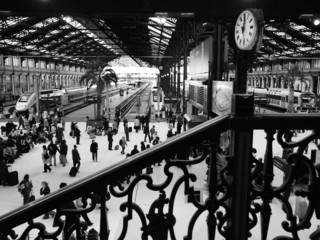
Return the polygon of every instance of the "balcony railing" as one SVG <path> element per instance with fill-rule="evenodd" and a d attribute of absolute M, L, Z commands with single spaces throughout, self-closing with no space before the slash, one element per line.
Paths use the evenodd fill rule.
<path fill-rule="evenodd" d="M 98 203 L 101 203 L 99 239 L 109 239 L 110 233 L 106 201 L 108 196 L 119 199 L 119 209 L 111 209 L 117 210 L 122 218 L 122 227 L 116 239 L 154 239 L 179 239 L 176 226 L 187 225 L 187 230 L 183 233 L 184 239 L 193 239 L 195 226 L 198 221 L 207 226 L 207 239 L 248 239 L 260 220 L 259 239 L 268 239 L 272 212 L 272 201 L 276 200 L 282 203 L 284 217 L 280 220 L 282 229 L 286 236 L 279 235 L 276 239 L 299 239 L 299 233 L 312 226 L 310 219 L 320 217 L 319 190 L 319 166 L 314 164 L 304 151 L 311 142 L 320 137 L 320 114 L 311 114 L 253 115 L 250 106 L 249 111 L 239 108 L 253 103 L 253 98 L 248 102 L 244 101 L 239 107 L 235 101 L 233 114 L 217 117 L 172 138 L 143 152 L 130 157 L 119 163 L 91 175 L 80 181 L 76 182 L 0 217 L 0 239 L 11 239 L 15 234 L 20 239 L 28 239 L 29 232 L 37 230 L 37 239 L 59 239 L 62 234 L 66 240 L 73 235 L 83 240 L 89 226 L 79 220 L 79 215 L 93 211 Z M 282 160 L 287 166 L 285 178 L 279 186 L 274 186 L 274 163 L 280 159 L 274 158 L 273 145 L 275 139 L 287 154 Z M 252 156 L 253 130 L 265 130 L 266 140 L 264 159 L 261 163 Z M 174 208 L 179 204 L 178 192 L 188 197 L 194 211 L 190 219 L 180 219 Z M 139 183 L 144 183 L 148 191 L 143 193 L 154 196 L 154 201 L 147 206 L 138 204 L 134 200 L 134 193 Z M 292 194 L 306 201 L 306 211 L 299 219 L 294 213 L 294 207 L 287 196 L 293 189 L 299 189 Z M 197 179 L 206 176 L 206 171 L 208 176 L 207 181 L 208 196 L 201 201 L 193 185 Z M 56 227 L 51 233 L 44 224 L 34 219 L 52 210 L 56 210 L 54 221 Z M 152 174 L 141 174 L 140 171 L 165 159 L 161 178 Z M 220 143 L 221 133 L 230 132 L 230 142 L 227 156 L 221 155 Z M 291 140 L 293 129 L 310 129 L 314 130 L 310 135 L 297 142 Z M 76 209 L 68 204 L 81 197 L 87 198 L 88 208 Z M 196 176 L 191 169 L 200 164 L 205 164 L 205 172 L 200 176 Z M 128 235 L 128 228 L 133 224 L 139 227 L 137 236 Z M 320 230 L 310 229 L 310 239 L 319 239 Z M 128 184 L 124 184 L 124 179 L 133 173 L 137 176 Z M 171 172 L 172 168 L 181 172 L 178 177 Z M 207 214 L 206 220 L 200 215 Z M 24 226 L 22 231 L 20 225 Z"/>

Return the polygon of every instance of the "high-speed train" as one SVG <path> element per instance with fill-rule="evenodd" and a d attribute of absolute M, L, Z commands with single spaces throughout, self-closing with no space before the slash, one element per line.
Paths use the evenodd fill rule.
<path fill-rule="evenodd" d="M 287 109 L 288 107 L 288 102 L 289 90 L 272 88 L 265 89 L 259 88 L 254 88 L 250 87 L 246 90 L 248 94 L 253 94 L 257 100 L 266 105 L 283 109 Z M 294 108 L 303 107 L 313 107 L 316 102 L 316 97 L 314 93 L 310 92 L 302 92 L 294 91 Z"/>
<path fill-rule="evenodd" d="M 42 100 L 50 101 L 54 102 L 58 99 L 59 104 L 64 104 L 85 99 L 87 96 L 91 96 L 94 93 L 96 93 L 96 86 L 92 86 L 88 91 L 86 87 L 77 87 L 57 89 L 52 89 L 40 90 L 39 93 L 39 99 Z M 17 112 L 20 113 L 24 113 L 28 112 L 30 108 L 32 108 L 36 106 L 36 93 L 34 92 L 28 91 L 22 94 L 22 95 L 18 100 L 15 107 Z M 65 100 L 62 99 L 64 98 Z"/>

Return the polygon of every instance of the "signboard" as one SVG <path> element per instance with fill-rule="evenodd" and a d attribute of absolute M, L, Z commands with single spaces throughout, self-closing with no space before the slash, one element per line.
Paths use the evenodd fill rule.
<path fill-rule="evenodd" d="M 231 113 L 231 107 L 233 90 L 233 86 L 234 82 L 222 81 L 213 81 L 212 88 L 212 111 L 217 114 L 220 115 L 225 115 Z"/>
<path fill-rule="evenodd" d="M 209 70 L 209 62 L 212 62 L 212 53 L 213 39 L 214 38 L 210 37 L 195 47 L 190 53 L 190 74 L 192 79 L 195 80 L 203 80 L 208 78 Z"/>

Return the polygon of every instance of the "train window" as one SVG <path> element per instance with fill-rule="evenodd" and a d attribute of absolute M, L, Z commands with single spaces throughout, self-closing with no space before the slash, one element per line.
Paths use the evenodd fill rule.
<path fill-rule="evenodd" d="M 20 97 L 19 102 L 27 102 L 31 96 L 33 94 L 31 93 L 29 94 L 25 94 Z"/>
<path fill-rule="evenodd" d="M 309 95 L 303 95 L 302 97 L 301 95 L 302 103 L 312 103 L 310 104 L 314 103 L 314 97 Z"/>
<path fill-rule="evenodd" d="M 42 89 L 41 94 L 49 94 L 53 93 L 53 90 L 43 90 Z"/>

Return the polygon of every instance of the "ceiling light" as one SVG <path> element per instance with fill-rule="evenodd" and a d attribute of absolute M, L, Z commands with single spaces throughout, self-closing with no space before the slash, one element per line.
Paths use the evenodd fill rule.
<path fill-rule="evenodd" d="M 167 20 L 166 17 L 160 17 L 160 22 L 161 24 L 165 24 Z"/>
<path fill-rule="evenodd" d="M 320 19 L 318 18 L 316 19 L 314 19 L 313 22 L 314 25 L 317 26 L 320 24 Z"/>

